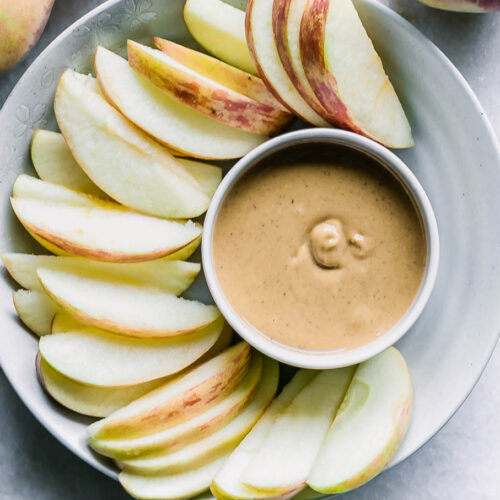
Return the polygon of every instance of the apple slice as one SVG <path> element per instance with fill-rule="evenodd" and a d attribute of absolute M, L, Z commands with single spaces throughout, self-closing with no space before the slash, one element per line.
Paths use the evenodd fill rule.
<path fill-rule="evenodd" d="M 175 450 L 204 438 L 218 430 L 239 414 L 256 390 L 262 375 L 262 355 L 254 353 L 248 370 L 245 376 L 229 395 L 223 399 L 219 403 L 191 419 L 157 433 L 134 439 L 114 440 L 89 440 L 89 445 L 96 451 L 104 455 L 117 459 L 125 460 L 140 457 L 152 456 Z"/>
<path fill-rule="evenodd" d="M 274 0 L 272 17 L 273 29 L 277 50 L 281 61 L 285 70 L 296 89 L 302 97 L 315 112 L 329 122 L 329 117 L 319 101 L 310 85 L 303 68 L 300 50 L 300 28 L 303 13 L 307 0 Z"/>
<path fill-rule="evenodd" d="M 96 70 L 99 83 L 107 99 L 130 120 L 159 142 L 188 156 L 212 159 L 229 159 L 241 157 L 266 140 L 267 136 L 253 134 L 237 129 L 216 121 L 169 97 L 130 67 L 127 61 L 119 56 L 108 51 L 99 50 L 96 59 Z M 103 64 L 103 53 L 105 57 Z"/>
<path fill-rule="evenodd" d="M 33 133 L 31 144 L 31 156 L 33 164 L 37 173 L 42 180 L 65 186 L 65 187 L 97 196 L 102 198 L 106 197 L 105 193 L 97 187 L 83 171 L 76 162 L 67 146 L 63 137 L 60 133 L 38 129 Z"/>
<path fill-rule="evenodd" d="M 89 327 L 64 311 L 59 309 L 54 316 L 52 320 L 50 333 L 53 334 L 71 332 L 83 330 L 84 331 L 88 331 Z"/>
<path fill-rule="evenodd" d="M 112 332 L 135 337 L 168 337 L 188 334 L 205 327 L 220 317 L 218 309 L 212 305 L 206 305 L 194 300 L 187 300 L 152 287 L 131 285 L 78 274 L 38 267 L 37 273 L 43 287 L 50 297 L 65 310 L 82 322 Z"/>
<path fill-rule="evenodd" d="M 19 290 L 13 293 L 13 298 L 14 306 L 19 317 L 24 324 L 38 336 L 42 336 L 51 333 L 51 324 L 55 314 L 59 310 L 59 306 L 48 297 L 45 292 L 34 290 Z"/>
<path fill-rule="evenodd" d="M 218 58 L 249 73 L 257 74 L 257 70 L 251 57 L 248 48 L 245 35 L 245 12 L 236 8 L 221 0 L 187 0 L 184 9 L 184 20 L 193 38 L 209 52 Z"/>
<path fill-rule="evenodd" d="M 212 359 L 182 375 L 155 391 L 141 398 L 104 419 L 91 425 L 88 429 L 89 440 L 113 439 L 131 439 L 162 431 L 196 416 L 214 405 L 232 391 L 247 371 L 250 359 L 250 347 L 244 342 L 240 342 Z"/>
<path fill-rule="evenodd" d="M 266 442 L 266 438 L 276 419 L 290 404 L 302 389 L 314 379 L 320 372 L 300 369 L 266 411 L 254 427 L 229 457 L 215 478 L 211 486 L 211 490 L 217 498 L 240 500 L 253 500 L 257 498 L 270 499 L 285 498 L 284 496 L 254 491 L 243 484 L 240 480 L 242 474 L 252 459 Z M 295 494 L 296 489 L 288 493 Z"/>
<path fill-rule="evenodd" d="M 67 377 L 83 384 L 101 387 L 120 387 L 133 385 L 164 377 L 180 371 L 192 364 L 214 345 L 223 327 L 223 320 L 221 319 L 198 333 L 179 339 L 138 339 L 125 337 L 90 328 L 45 336 L 40 339 L 39 348 L 41 354 L 51 367 Z"/>
<path fill-rule="evenodd" d="M 226 456 L 223 456 L 201 467 L 193 470 L 186 471 L 176 474 L 149 477 L 140 475 L 136 475 L 122 472 L 119 476 L 120 485 L 134 498 L 148 500 L 174 500 L 189 499 L 202 492 L 207 490 L 213 478 L 225 461 Z"/>
<path fill-rule="evenodd" d="M 148 216 L 118 207 L 105 206 L 97 203 L 92 206 L 78 206 L 25 198 L 13 198 L 11 202 L 16 215 L 28 231 L 69 253 L 97 260 L 112 262 L 139 262 L 157 259 L 175 252 L 183 248 L 201 235 L 201 226 L 190 221 L 184 222 L 172 221 Z"/>
<path fill-rule="evenodd" d="M 212 460 L 233 450 L 251 429 L 270 403 L 277 389 L 279 374 L 279 367 L 277 362 L 268 358 L 264 358 L 261 381 L 255 394 L 243 411 L 221 429 L 198 441 L 188 445 L 179 450 L 149 458 L 140 458 L 120 461 L 118 465 L 127 472 L 147 475 L 173 473 L 181 472 L 190 468 L 199 467 L 204 465 Z"/>
<path fill-rule="evenodd" d="M 313 466 L 318 453 L 338 408 L 341 404 L 354 371 L 353 367 L 323 371 L 301 390 L 285 411 L 279 415 L 266 436 L 264 444 L 251 460 L 240 479 L 245 485 L 260 491 L 271 493 L 282 493 L 304 487 L 307 477 Z"/>
<path fill-rule="evenodd" d="M 79 257 L 62 257 L 11 253 L 7 253 L 0 256 L 10 275 L 24 288 L 34 290 L 44 290 L 37 275 L 37 269 L 41 267 L 48 269 L 83 274 L 89 277 L 95 277 L 110 281 L 121 282 L 131 284 L 155 287 L 163 291 L 179 295 L 190 286 L 200 271 L 201 264 L 181 261 L 171 261 L 160 259 L 150 262 L 123 264 L 93 261 Z"/>
<path fill-rule="evenodd" d="M 76 382 L 66 377 L 55 370 L 38 354 L 36 360 L 37 375 L 42 386 L 50 396 L 63 406 L 77 413 L 94 417 L 105 417 L 122 407 L 165 383 L 166 379 L 162 378 L 127 387 L 121 388 L 93 387 Z"/>
<path fill-rule="evenodd" d="M 165 39 L 154 37 L 153 41 L 157 48 L 184 66 L 189 68 L 199 74 L 217 82 L 226 87 L 260 102 L 279 109 L 283 111 L 287 111 L 268 89 L 262 80 L 258 77 L 237 68 L 206 54 Z"/>
<path fill-rule="evenodd" d="M 413 396 L 411 380 L 404 358 L 395 348 L 390 348 L 358 366 L 343 403 L 336 416 L 307 481 L 308 485 L 315 490 L 324 493 L 341 493 L 357 487 L 366 482 L 382 471 L 396 452 L 406 433 L 411 417 L 413 402 Z"/>
<path fill-rule="evenodd" d="M 302 61 L 307 78 L 318 99 L 335 124 L 362 134 L 388 147 L 397 148 L 406 148 L 414 145 L 409 124 L 400 102 L 385 72 L 380 59 L 360 20 L 351 0 L 308 0 L 304 12 L 301 25 L 300 41 Z"/>
<path fill-rule="evenodd" d="M 197 182 L 167 150 L 156 143 L 126 119 L 102 97 L 91 90 L 75 78 L 72 70 L 67 70 L 62 76 L 57 87 L 54 104 L 54 109 L 58 124 L 75 159 L 92 181 L 114 199 L 127 206 L 155 216 L 181 218 L 194 217 L 203 213 L 207 208 L 210 200 L 201 189 Z"/>
<path fill-rule="evenodd" d="M 272 20 L 273 12 L 273 0 L 249 0 L 246 15 L 246 36 L 251 55 L 258 69 L 259 74 L 275 97 L 287 108 L 302 119 L 314 125 L 326 127 L 330 125 L 319 115 L 314 111 L 298 92 L 285 70 L 281 62 L 274 36 Z"/>
<path fill-rule="evenodd" d="M 268 135 L 277 133 L 290 121 L 291 115 L 280 107 L 272 106 L 260 102 L 234 90 L 183 65 L 163 52 L 128 40 L 128 59 L 131 67 L 168 96 L 215 120 L 235 128 L 255 134 Z M 115 55 L 99 46 L 96 53 L 96 70 L 99 76 L 99 68 L 101 64 L 105 69 L 107 59 Z"/>

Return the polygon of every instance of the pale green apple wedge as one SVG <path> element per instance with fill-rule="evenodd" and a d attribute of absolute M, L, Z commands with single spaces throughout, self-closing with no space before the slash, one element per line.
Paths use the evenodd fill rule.
<path fill-rule="evenodd" d="M 211 159 L 228 159 L 241 157 L 266 140 L 267 136 L 254 134 L 231 127 L 202 114 L 186 105 L 172 99 L 132 69 L 126 60 L 111 52 L 101 49 L 96 54 L 95 67 L 99 84 L 107 99 L 131 121 L 163 145 L 173 149 L 183 156 Z"/>
<path fill-rule="evenodd" d="M 91 277 L 95 277 L 119 283 L 124 283 L 154 287 L 167 292 L 179 295 L 185 291 L 192 283 L 200 271 L 200 264 L 182 261 L 171 261 L 160 259 L 148 262 L 123 264 L 100 262 L 78 257 L 63 257 L 14 253 L 6 253 L 1 255 L 1 259 L 12 277 L 24 288 L 34 290 L 44 290 L 37 275 L 37 269 L 41 267 L 48 269 L 79 273 Z"/>
<path fill-rule="evenodd" d="M 88 436 L 91 440 L 114 439 L 132 439 L 156 433 L 179 424 L 202 413 L 216 404 L 233 390 L 246 373 L 251 355 L 250 347 L 244 342 L 240 342 L 213 358 L 181 375 L 164 386 L 141 398 L 104 419 L 93 424 L 88 429 Z"/>
<path fill-rule="evenodd" d="M 181 472 L 177 474 L 154 476 L 145 476 L 132 474 L 124 472 L 120 473 L 119 480 L 123 488 L 134 498 L 148 500 L 179 500 L 192 498 L 208 489 L 213 478 L 224 462 L 227 456 L 223 456 L 199 468 Z M 211 496 L 203 496 L 203 498 L 211 498 Z"/>
<path fill-rule="evenodd" d="M 76 161 L 95 184 L 111 197 L 126 206 L 154 216 L 176 218 L 198 217 L 207 209 L 210 199 L 203 191 L 194 177 L 164 148 L 150 138 L 145 133 L 130 122 L 101 96 L 91 90 L 79 81 L 71 70 L 67 70 L 62 76 L 57 87 L 54 104 L 55 115 L 64 138 Z"/>
<path fill-rule="evenodd" d="M 51 333 L 51 324 L 53 319 L 59 308 L 57 304 L 49 298 L 45 292 L 36 290 L 18 290 L 13 293 L 13 298 L 14 306 L 19 317 L 24 324 L 38 336 L 46 335 Z"/>
<path fill-rule="evenodd" d="M 217 498 L 238 500 L 271 499 L 284 498 L 280 495 L 268 494 L 264 492 L 258 493 L 244 485 L 240 480 L 241 475 L 253 458 L 265 443 L 266 438 L 276 419 L 290 404 L 300 391 L 318 375 L 317 371 L 300 369 L 269 407 L 254 427 L 230 456 L 216 476 L 211 486 L 212 491 Z"/>
<path fill-rule="evenodd" d="M 36 369 L 40 383 L 50 396 L 63 406 L 77 413 L 94 417 L 105 417 L 122 407 L 158 387 L 166 382 L 166 377 L 122 388 L 95 387 L 82 384 L 66 377 L 55 370 L 38 354 L 36 360 Z"/>
<path fill-rule="evenodd" d="M 217 431 L 240 413 L 242 409 L 257 389 L 262 373 L 262 356 L 254 352 L 248 371 L 245 376 L 235 388 L 223 399 L 219 403 L 193 418 L 160 432 L 134 439 L 114 440 L 97 440 L 89 439 L 89 444 L 93 449 L 101 454 L 120 460 L 134 459 L 139 457 L 143 458 L 173 451 L 200 440 Z"/>
<path fill-rule="evenodd" d="M 221 0 L 187 0 L 184 9 L 184 20 L 192 36 L 209 52 L 218 58 L 249 73 L 257 74 L 257 70 L 248 49 L 245 33 L 245 12 L 240 10 Z"/>
<path fill-rule="evenodd" d="M 216 341 L 223 327 L 223 320 L 219 319 L 208 327 L 195 334 L 180 338 L 164 339 L 142 339 L 125 337 L 90 328 L 45 336 L 40 339 L 39 350 L 46 361 L 58 372 L 80 383 L 101 387 L 119 387 L 132 385 L 159 378 L 179 372 L 199 359 Z"/>
<path fill-rule="evenodd" d="M 262 377 L 256 393 L 243 410 L 222 428 L 210 435 L 179 450 L 149 458 L 142 458 L 118 461 L 118 465 L 125 471 L 129 473 L 150 475 L 181 472 L 190 468 L 200 467 L 208 463 L 212 460 L 233 450 L 251 429 L 270 403 L 276 391 L 279 377 L 279 367 L 277 362 L 268 358 L 264 358 Z"/>
<path fill-rule="evenodd" d="M 271 493 L 282 493 L 304 487 L 307 478 L 337 410 L 343 399 L 354 371 L 354 366 L 333 370 L 325 370 L 304 387 L 281 415 L 277 418 L 265 439 L 265 443 L 252 459 L 240 477 L 244 484 L 256 490 Z"/>
<path fill-rule="evenodd" d="M 220 313 L 214 305 L 206 305 L 194 300 L 188 300 L 149 286 L 140 286 L 106 280 L 79 274 L 42 268 L 38 268 L 37 273 L 44 289 L 53 300 L 65 310 L 82 322 L 105 330 L 127 336 L 158 338 L 186 335 L 206 327 L 220 317 Z"/>
<path fill-rule="evenodd" d="M 413 402 L 412 384 L 406 363 L 400 353 L 394 348 L 390 348 L 360 365 L 356 371 L 343 403 L 336 416 L 307 480 L 307 484 L 315 490 L 325 493 L 340 493 L 358 487 L 379 473 L 393 457 L 406 433 L 410 420 Z"/>

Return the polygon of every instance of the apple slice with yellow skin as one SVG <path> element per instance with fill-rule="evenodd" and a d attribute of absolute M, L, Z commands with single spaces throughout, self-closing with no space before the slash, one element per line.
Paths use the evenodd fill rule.
<path fill-rule="evenodd" d="M 36 360 L 36 367 L 38 378 L 42 386 L 50 396 L 63 406 L 79 414 L 95 417 L 105 417 L 122 407 L 165 383 L 163 378 L 127 387 L 121 388 L 93 387 L 76 382 L 66 377 L 55 370 L 38 354 Z"/>
<path fill-rule="evenodd" d="M 41 268 L 36 271 L 45 291 L 58 305 L 82 322 L 111 332 L 133 337 L 160 338 L 190 334 L 207 326 L 220 317 L 220 313 L 215 306 L 203 304 L 197 301 L 184 299 L 152 287 L 127 284 L 70 272 Z"/>
<path fill-rule="evenodd" d="M 364 135 L 388 147 L 395 148 L 408 148 L 414 145 L 410 126 L 397 95 L 369 38 L 353 5 L 351 0 L 308 0 L 305 7 L 301 24 L 300 43 L 302 61 L 305 73 L 316 96 L 330 117 L 330 121 L 338 126 Z"/>
<path fill-rule="evenodd" d="M 213 478 L 224 462 L 227 456 L 222 456 L 207 464 L 199 468 L 181 472 L 177 474 L 154 476 L 146 476 L 131 474 L 123 472 L 119 474 L 119 481 L 123 488 L 134 498 L 148 500 L 180 500 L 192 498 L 208 489 Z M 203 496 L 203 500 L 213 498 L 210 496 Z"/>
<path fill-rule="evenodd" d="M 90 277 L 94 276 L 117 282 L 155 287 L 161 290 L 178 295 L 184 292 L 192 283 L 200 271 L 200 264 L 181 261 L 171 261 L 160 259 L 153 261 L 140 263 L 122 264 L 93 261 L 79 257 L 61 257 L 41 255 L 35 255 L 16 253 L 6 253 L 1 255 L 3 263 L 10 274 L 23 288 L 34 290 L 44 290 L 37 275 L 37 269 L 41 267 L 49 269 L 85 274 Z"/>
<path fill-rule="evenodd" d="M 91 90 L 79 81 L 71 70 L 67 70 L 62 76 L 57 87 L 54 103 L 54 109 L 57 121 L 67 144 L 77 162 L 94 183 L 110 196 L 124 205 L 150 215 L 162 217 L 183 218 L 199 216 L 207 209 L 210 200 L 201 189 L 198 183 L 171 154 L 125 118 L 101 96 Z"/>
<path fill-rule="evenodd" d="M 218 498 L 237 500 L 272 499 L 276 500 L 283 499 L 295 494 L 296 490 L 282 494 L 276 495 L 272 493 L 258 492 L 249 488 L 240 481 L 240 477 L 252 459 L 265 444 L 267 435 L 278 417 L 291 403 L 303 388 L 317 376 L 319 372 L 300 369 L 272 403 L 250 432 L 233 452 L 215 477 L 211 485 L 212 492 Z"/>
<path fill-rule="evenodd" d="M 279 56 L 272 25 L 273 5 L 273 0 L 249 0 L 246 15 L 246 36 L 250 52 L 258 69 L 259 74 L 275 97 L 288 109 L 302 119 L 316 126 L 330 126 L 327 122 L 311 108 L 299 93 L 283 67 Z"/>
<path fill-rule="evenodd" d="M 405 360 L 397 349 L 391 347 L 380 354 L 360 364 L 355 373 L 345 398 L 330 429 L 307 480 L 307 484 L 314 490 L 324 493 L 341 493 L 360 486 L 381 472 L 394 455 L 403 439 L 409 426 L 413 403 L 413 394 L 411 380 Z"/>
<path fill-rule="evenodd" d="M 215 120 L 238 129 L 255 134 L 266 135 L 275 134 L 284 127 L 291 119 L 291 115 L 280 107 L 273 106 L 260 102 L 234 90 L 183 65 L 163 52 L 140 44 L 129 39 L 127 45 L 129 63 L 131 67 L 168 96 Z M 100 64 L 106 65 L 106 49 L 99 47 L 96 53 L 96 71 L 98 75 Z"/>
<path fill-rule="evenodd" d="M 276 419 L 265 438 L 265 443 L 252 459 L 240 477 L 241 481 L 247 486 L 256 490 L 271 493 L 282 493 L 304 487 L 307 478 L 337 410 L 341 404 L 354 371 L 354 366 L 340 369 L 322 371 L 307 385 L 301 390 L 287 408 Z"/>
<path fill-rule="evenodd" d="M 229 159 L 241 157 L 266 140 L 267 136 L 253 134 L 240 130 L 217 121 L 194 110 L 190 107 L 171 98 L 133 70 L 125 59 L 104 49 L 100 49 L 95 60 L 96 73 L 100 86 L 108 101 L 132 122 L 163 145 L 174 149 L 181 155 L 198 158 L 215 159 Z"/>
<path fill-rule="evenodd" d="M 201 236 L 201 226 L 191 221 L 183 222 L 162 219 L 141 214 L 124 208 L 116 204 L 97 202 L 81 205 L 31 198 L 14 197 L 10 202 L 18 218 L 28 231 L 66 252 L 96 260 L 112 262 L 140 262 L 157 259 L 180 250 Z M 61 190 L 67 189 L 60 186 L 50 185 Z"/>
<path fill-rule="evenodd" d="M 288 111 L 269 91 L 263 81 L 258 77 L 237 68 L 211 56 L 165 39 L 154 37 L 153 41 L 157 48 L 176 61 L 199 74 L 217 82 L 220 84 L 257 101 L 282 110 L 283 111 Z"/>
<path fill-rule="evenodd" d="M 148 458 L 141 458 L 119 461 L 118 464 L 124 471 L 135 474 L 154 475 L 158 474 L 177 473 L 191 468 L 203 466 L 212 460 L 226 454 L 234 449 L 255 424 L 272 400 L 277 389 L 279 374 L 279 367 L 277 362 L 268 358 L 264 358 L 262 377 L 255 394 L 243 410 L 221 429 L 200 440 L 186 446 L 178 450 Z"/>
<path fill-rule="evenodd" d="M 109 197 L 95 185 L 80 167 L 73 157 L 61 133 L 41 129 L 37 129 L 33 136 L 31 146 L 31 156 L 35 169 L 42 180 L 103 198 Z M 222 178 L 222 169 L 216 166 L 182 158 L 176 159 L 195 179 L 204 193 L 211 198 Z"/>
<path fill-rule="evenodd" d="M 137 400 L 106 418 L 91 425 L 88 429 L 88 435 L 90 440 L 115 439 L 131 439 L 148 435 L 162 431 L 196 416 L 213 406 L 231 392 L 245 374 L 249 365 L 251 354 L 250 347 L 243 341 L 226 350 L 214 358 L 194 368 L 151 393 Z"/>
<path fill-rule="evenodd" d="M 307 0 L 274 0 L 272 17 L 273 29 L 277 50 L 281 61 L 285 70 L 296 89 L 302 97 L 315 112 L 329 122 L 329 117 L 325 110 L 317 98 L 307 79 L 302 63 L 300 48 L 300 28 L 303 13 Z"/>
<path fill-rule="evenodd" d="M 31 156 L 33 164 L 37 173 L 42 180 L 65 186 L 65 187 L 97 196 L 103 198 L 107 198 L 106 194 L 95 185 L 79 166 L 74 159 L 63 137 L 60 133 L 39 129 L 34 132 L 31 142 Z"/>
<path fill-rule="evenodd" d="M 245 376 L 229 395 L 228 395 L 217 404 L 206 411 L 194 417 L 161 432 L 134 439 L 114 440 L 89 440 L 89 445 L 99 453 L 119 460 L 123 460 L 155 456 L 181 448 L 200 440 L 217 431 L 240 413 L 245 405 L 256 391 L 262 375 L 262 355 L 254 353 L 247 372 Z"/>
<path fill-rule="evenodd" d="M 250 73 L 257 74 L 257 70 L 251 57 L 248 48 L 245 35 L 245 12 L 236 8 L 221 0 L 187 0 L 184 9 L 184 20 L 193 38 L 210 53 L 229 64 Z"/>
<path fill-rule="evenodd" d="M 224 323 L 221 319 L 201 331 L 188 337 L 169 339 L 141 339 L 125 337 L 90 328 L 82 329 L 41 337 L 39 344 L 40 353 L 50 366 L 63 375 L 83 384 L 99 387 L 121 387 L 134 385 L 177 373 L 194 363 L 214 345 L 222 330 Z"/>
<path fill-rule="evenodd" d="M 45 292 L 36 290 L 18 290 L 13 293 L 13 302 L 17 313 L 22 322 L 32 331 L 39 336 L 47 335 L 51 333 L 51 326 L 53 319 L 59 308 L 57 304 L 49 298 Z"/>

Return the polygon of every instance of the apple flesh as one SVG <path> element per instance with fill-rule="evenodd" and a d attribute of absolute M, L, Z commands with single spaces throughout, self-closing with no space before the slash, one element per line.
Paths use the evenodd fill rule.
<path fill-rule="evenodd" d="M 316 126 L 330 126 L 327 122 L 312 109 L 299 93 L 283 67 L 278 52 L 274 35 L 272 22 L 273 10 L 273 2 L 268 0 L 250 0 L 246 12 L 246 35 L 249 49 L 259 74 L 275 97 L 287 108 L 302 119 Z"/>
<path fill-rule="evenodd" d="M 13 293 L 13 302 L 17 313 L 22 322 L 32 331 L 39 336 L 47 335 L 51 333 L 51 324 L 53 319 L 59 308 L 44 292 L 36 290 L 19 290 Z"/>
<path fill-rule="evenodd" d="M 248 368 L 251 355 L 250 347 L 244 342 L 240 342 L 210 360 L 180 376 L 162 387 L 126 406 L 108 417 L 89 426 L 88 435 L 90 440 L 115 439 L 131 439 L 156 433 L 193 418 L 214 406 L 222 399 L 228 395 L 244 376 Z"/>
<path fill-rule="evenodd" d="M 24 57 L 27 52 L 35 45 L 43 32 L 50 15 L 55 0 L 0 0 L 0 72 L 6 71 Z"/>
<path fill-rule="evenodd" d="M 169 97 L 132 69 L 126 60 L 115 54 L 106 52 L 106 62 L 104 66 L 97 61 L 96 68 L 98 80 L 106 99 L 131 121 L 163 145 L 174 149 L 183 155 L 197 158 L 216 159 L 229 159 L 241 157 L 266 140 L 267 136 L 252 134 L 218 122 Z"/>
<path fill-rule="evenodd" d="M 165 39 L 154 37 L 153 41 L 157 48 L 176 61 L 201 75 L 211 79 L 237 92 L 257 101 L 282 110 L 287 111 L 276 99 L 269 91 L 263 81 L 258 77 L 237 68 L 206 54 L 194 50 Z"/>
<path fill-rule="evenodd" d="M 291 115 L 279 108 L 265 104 L 233 90 L 212 79 L 198 73 L 180 63 L 163 52 L 137 43 L 129 39 L 127 46 L 129 65 L 156 87 L 171 98 L 186 105 L 210 118 L 235 128 L 255 134 L 268 135 L 277 133 L 290 120 Z M 99 57 L 99 52 L 106 49 L 97 48 L 96 61 Z"/>
<path fill-rule="evenodd" d="M 230 394 L 213 407 L 191 419 L 169 428 L 161 432 L 135 439 L 115 440 L 89 440 L 89 445 L 99 453 L 120 460 L 124 460 L 142 457 L 152 456 L 175 450 L 204 438 L 218 430 L 225 425 L 239 413 L 257 389 L 262 373 L 262 356 L 254 353 L 247 372 L 245 376 Z"/>
<path fill-rule="evenodd" d="M 102 97 L 88 88 L 76 78 L 70 69 L 63 73 L 57 88 L 54 103 L 54 109 L 57 121 L 65 140 L 75 159 L 92 181 L 111 197 L 126 206 L 153 216 L 181 218 L 195 217 L 202 214 L 207 208 L 210 198 L 205 195 L 197 182 L 170 153 L 159 145 L 126 119 Z"/>
<path fill-rule="evenodd" d="M 484 13 L 496 11 L 500 11 L 500 0 L 418 0 L 422 3 L 428 6 L 443 10 L 455 11 L 455 12 L 478 13 Z"/>
<path fill-rule="evenodd" d="M 341 493 L 360 486 L 381 472 L 396 452 L 407 431 L 412 411 L 413 397 L 411 379 L 404 359 L 396 348 L 390 348 L 358 366 L 345 398 L 339 410 L 307 480 L 308 485 L 315 490 L 324 493 Z"/>
<path fill-rule="evenodd" d="M 155 476 L 145 476 L 132 474 L 124 472 L 120 473 L 119 478 L 120 483 L 125 490 L 134 498 L 148 500 L 178 500 L 191 498 L 207 490 L 213 478 L 224 462 L 227 456 L 223 456 L 199 468 L 174 474 Z M 212 498 L 210 496 L 202 498 Z"/>
<path fill-rule="evenodd" d="M 1 259 L 10 274 L 23 288 L 42 291 L 43 289 L 37 274 L 37 269 L 41 267 L 48 269 L 84 274 L 117 282 L 154 287 L 169 293 L 180 295 L 190 286 L 198 274 L 201 268 L 200 264 L 181 261 L 171 261 L 160 259 L 151 262 L 124 264 L 108 263 L 93 261 L 79 257 L 62 257 L 11 253 L 1 254 Z"/>
<path fill-rule="evenodd" d="M 37 273 L 45 292 L 64 310 L 83 323 L 126 336 L 152 338 L 179 336 L 190 334 L 207 326 L 221 317 L 216 306 L 203 304 L 197 301 L 180 298 L 171 293 L 145 286 L 132 285 L 84 275 L 39 267 Z"/>
<path fill-rule="evenodd" d="M 221 0 L 187 0 L 184 9 L 184 20 L 193 38 L 209 52 L 221 60 L 250 73 L 257 74 L 257 70 L 251 57 L 248 48 L 245 35 L 245 12 L 238 9 Z"/>
<path fill-rule="evenodd" d="M 50 396 L 63 406 L 79 414 L 95 417 L 105 417 L 122 407 L 165 383 L 163 378 L 127 387 L 121 388 L 93 387 L 76 382 L 66 377 L 55 370 L 38 354 L 36 360 L 37 376 L 42 386 Z"/>
<path fill-rule="evenodd" d="M 414 146 L 410 126 L 396 93 L 384 70 L 381 60 L 365 30 L 351 0 L 307 0 L 301 23 L 300 42 L 301 56 L 305 73 L 316 96 L 328 115 L 331 123 L 364 135 L 388 147 L 395 148 L 405 148 Z"/>
<path fill-rule="evenodd" d="M 341 404 L 354 371 L 353 367 L 322 371 L 300 391 L 287 408 L 279 415 L 266 436 L 264 444 L 247 466 L 240 479 L 247 486 L 256 490 L 271 493 L 282 493 L 304 487 L 307 478 L 337 410 Z"/>
<path fill-rule="evenodd" d="M 269 499 L 282 499 L 288 497 L 287 495 L 276 495 L 272 493 L 258 492 L 245 486 L 239 478 L 253 458 L 265 444 L 267 436 L 277 418 L 290 404 L 302 389 L 314 379 L 318 373 L 314 371 L 300 369 L 269 407 L 250 432 L 233 452 L 215 477 L 211 485 L 211 490 L 217 498 L 240 500 Z M 290 494 L 295 494 L 295 489 Z"/>
<path fill-rule="evenodd" d="M 141 458 L 121 461 L 117 464 L 125 471 L 136 474 L 154 475 L 158 474 L 177 473 L 196 467 L 201 467 L 214 459 L 226 454 L 234 449 L 255 424 L 272 400 L 277 389 L 279 374 L 278 362 L 265 357 L 262 372 L 262 378 L 254 396 L 243 410 L 221 429 L 198 441 L 184 447 L 179 450 L 148 458 Z"/>

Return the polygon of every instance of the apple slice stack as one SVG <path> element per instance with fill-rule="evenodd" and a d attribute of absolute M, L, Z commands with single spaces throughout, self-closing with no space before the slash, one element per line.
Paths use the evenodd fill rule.
<path fill-rule="evenodd" d="M 123 471 L 120 475 L 120 482 L 129 493 L 138 498 L 188 498 L 208 489 L 216 473 L 229 454 L 252 428 L 270 403 L 277 389 L 279 374 L 278 363 L 252 351 L 246 343 L 241 342 L 209 361 L 168 382 L 104 419 L 89 426 L 89 444 L 96 451 L 112 458 Z"/>

